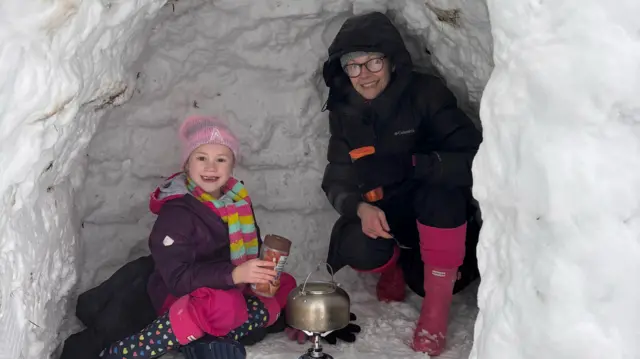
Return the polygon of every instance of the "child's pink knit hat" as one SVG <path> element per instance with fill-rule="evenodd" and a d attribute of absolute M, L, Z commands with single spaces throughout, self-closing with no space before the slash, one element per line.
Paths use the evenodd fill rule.
<path fill-rule="evenodd" d="M 206 144 L 220 144 L 228 147 L 232 152 L 236 160 L 238 159 L 239 141 L 227 126 L 219 119 L 215 117 L 201 116 L 191 116 L 186 119 L 181 126 L 179 131 L 179 135 L 182 146 L 182 159 L 184 164 L 193 151 L 200 146 Z"/>

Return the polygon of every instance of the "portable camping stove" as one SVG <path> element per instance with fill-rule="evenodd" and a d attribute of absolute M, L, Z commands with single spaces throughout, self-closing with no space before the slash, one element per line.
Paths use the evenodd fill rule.
<path fill-rule="evenodd" d="M 307 350 L 307 353 L 299 357 L 299 359 L 334 359 L 331 355 L 323 352 L 323 349 L 320 343 L 320 339 L 321 335 L 320 333 L 314 333 L 311 337 L 312 347 Z"/>

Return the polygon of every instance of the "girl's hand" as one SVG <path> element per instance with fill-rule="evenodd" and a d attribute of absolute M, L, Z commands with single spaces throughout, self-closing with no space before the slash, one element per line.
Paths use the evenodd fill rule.
<path fill-rule="evenodd" d="M 357 214 L 361 220 L 363 233 L 369 237 L 375 239 L 379 237 L 389 239 L 393 237 L 388 233 L 390 229 L 383 211 L 377 207 L 371 205 L 367 203 L 363 202 L 358 205 Z"/>
<path fill-rule="evenodd" d="M 232 277 L 234 284 L 242 284 L 246 283 L 250 284 L 267 283 L 274 280 L 277 273 L 273 268 L 275 267 L 275 263 L 258 259 L 251 259 L 236 267 L 232 272 Z"/>

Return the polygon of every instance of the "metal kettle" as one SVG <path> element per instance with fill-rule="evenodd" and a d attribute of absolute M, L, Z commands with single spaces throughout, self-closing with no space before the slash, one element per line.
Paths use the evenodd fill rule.
<path fill-rule="evenodd" d="M 324 333 L 344 328 L 350 323 L 350 298 L 346 291 L 335 281 L 333 271 L 329 265 L 325 263 L 331 270 L 331 281 L 309 281 L 310 276 L 315 272 L 319 270 L 320 266 L 309 274 L 304 283 L 293 290 L 289 295 L 287 299 L 286 310 L 286 322 L 293 328 L 312 333 Z"/>

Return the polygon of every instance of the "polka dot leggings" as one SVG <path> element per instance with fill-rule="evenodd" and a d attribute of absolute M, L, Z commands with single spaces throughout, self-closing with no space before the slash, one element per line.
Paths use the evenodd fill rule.
<path fill-rule="evenodd" d="M 128 337 L 115 343 L 101 353 L 100 357 L 106 359 L 130 359 L 135 358 L 139 359 L 156 358 L 173 349 L 177 349 L 180 345 L 173 333 L 169 317 L 168 311 L 154 321 L 142 331 L 134 335 Z M 245 296 L 248 312 L 248 319 L 240 326 L 229 333 L 227 337 L 237 340 L 247 335 L 254 330 L 266 326 L 269 320 L 269 314 L 263 303 L 256 296 Z"/>

